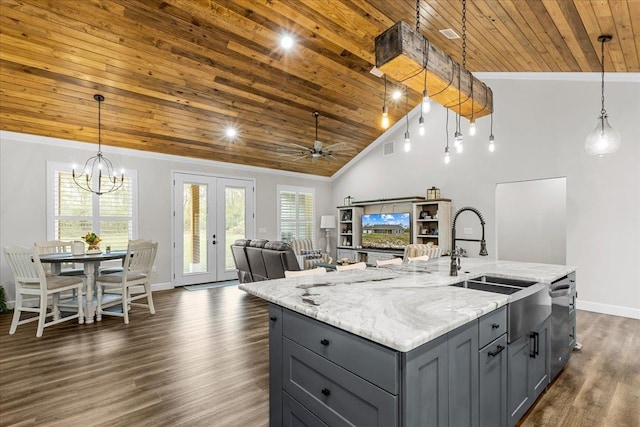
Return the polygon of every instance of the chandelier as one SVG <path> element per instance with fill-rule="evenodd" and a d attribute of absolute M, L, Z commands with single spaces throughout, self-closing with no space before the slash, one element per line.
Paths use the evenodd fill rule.
<path fill-rule="evenodd" d="M 81 173 L 76 174 L 76 165 L 73 165 L 72 174 L 75 184 L 80 188 L 85 191 L 91 192 L 100 196 L 100 195 L 116 191 L 121 188 L 124 182 L 124 170 L 120 170 L 120 176 L 116 176 L 113 166 L 110 160 L 103 156 L 101 149 L 101 104 L 105 98 L 99 94 L 95 94 L 94 98 L 98 103 L 98 144 L 99 146 L 97 154 L 87 160 Z"/>

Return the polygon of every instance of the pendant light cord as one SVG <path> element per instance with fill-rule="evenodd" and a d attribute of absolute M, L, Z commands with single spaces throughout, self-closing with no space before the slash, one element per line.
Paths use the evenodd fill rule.
<path fill-rule="evenodd" d="M 95 99 L 98 101 L 98 137 L 99 135 L 98 139 L 99 147 L 98 152 L 101 156 L 101 104 L 104 99 L 101 95 L 96 95 Z"/>
<path fill-rule="evenodd" d="M 606 41 L 606 39 L 602 39 L 601 44 L 601 114 L 604 118 L 606 116 L 605 103 L 605 94 L 604 96 L 605 84 L 604 80 L 605 78 L 604 55 L 604 45 Z"/>

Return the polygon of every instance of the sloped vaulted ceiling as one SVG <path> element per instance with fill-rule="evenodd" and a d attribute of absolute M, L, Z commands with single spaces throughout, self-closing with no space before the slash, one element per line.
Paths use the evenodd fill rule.
<path fill-rule="evenodd" d="M 382 79 L 372 75 L 375 37 L 400 19 L 415 26 L 415 1 L 395 0 L 0 0 L 0 129 L 97 143 L 97 106 L 92 94 L 101 92 L 106 98 L 102 109 L 103 144 L 171 154 L 330 176 L 381 134 L 380 117 L 384 87 Z M 587 1 L 583 0 L 469 0 L 467 19 L 468 48 L 467 67 L 471 72 L 590 72 L 599 71 L 599 33 L 613 33 L 614 39 L 607 47 L 607 72 L 640 72 L 640 0 Z M 461 3 L 453 0 L 424 0 L 420 1 L 421 32 L 456 61 L 460 62 L 460 40 L 448 40 L 437 30 L 450 28 L 460 33 Z M 339 156 L 314 162 L 283 153 L 298 145 L 311 146 L 315 137 L 313 111 L 320 112 L 319 139 L 326 144 L 344 143 Z M 278 46 L 281 33 L 293 33 L 297 44 L 287 53 Z M 404 102 L 389 105 L 392 124 L 404 115 Z M 238 127 L 239 136 L 232 142 L 223 133 L 228 124 Z M 409 106 L 418 104 L 421 94 L 410 91 Z"/>

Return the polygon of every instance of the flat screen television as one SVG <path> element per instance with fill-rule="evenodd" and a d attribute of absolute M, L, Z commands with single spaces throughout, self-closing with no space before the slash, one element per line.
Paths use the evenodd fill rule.
<path fill-rule="evenodd" d="M 364 214 L 361 216 L 362 248 L 394 249 L 403 249 L 406 245 L 410 244 L 411 235 L 410 222 L 410 213 L 383 213 L 379 214 Z"/>

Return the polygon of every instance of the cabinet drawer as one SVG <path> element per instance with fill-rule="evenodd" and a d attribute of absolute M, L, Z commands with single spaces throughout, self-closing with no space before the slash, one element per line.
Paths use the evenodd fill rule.
<path fill-rule="evenodd" d="M 283 345 L 283 376 L 284 390 L 324 422 L 332 426 L 352 426 L 389 427 L 397 425 L 397 397 L 392 395 L 285 337 Z"/>
<path fill-rule="evenodd" d="M 483 316 L 479 320 L 479 347 L 481 348 L 490 343 L 503 334 L 507 332 L 507 307 L 504 306 L 496 310 Z"/>
<path fill-rule="evenodd" d="M 282 391 L 283 411 L 283 420 L 282 427 L 328 427 L 328 425 L 320 420 L 307 409 L 286 393 L 287 392 Z"/>
<path fill-rule="evenodd" d="M 398 381 L 399 357 L 397 352 L 377 344 L 318 321 L 288 310 L 284 310 L 283 335 L 312 351 L 324 357 L 393 394 L 398 394 Z"/>

